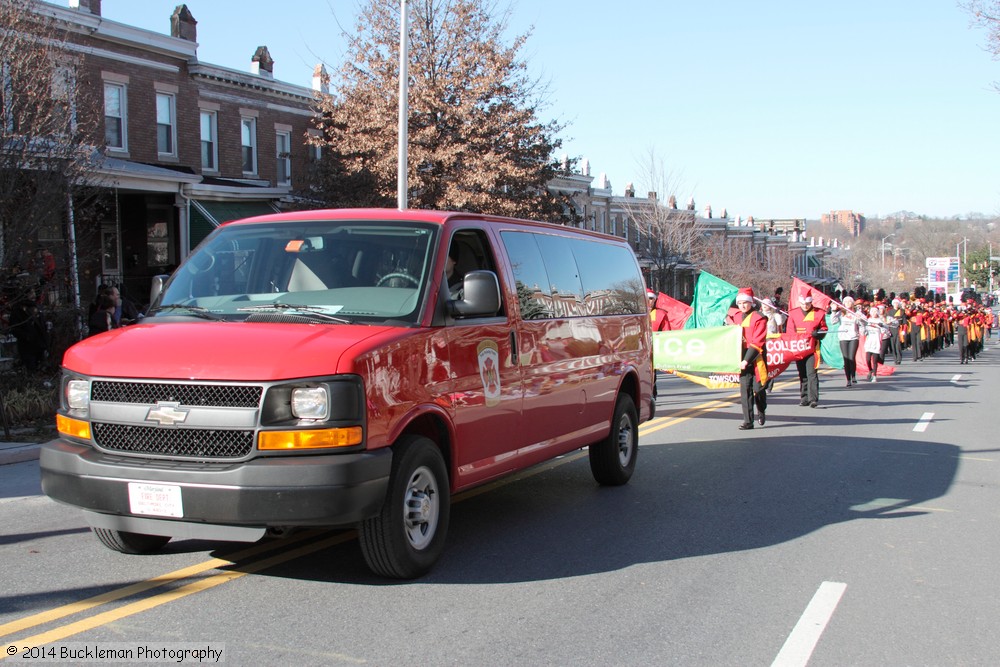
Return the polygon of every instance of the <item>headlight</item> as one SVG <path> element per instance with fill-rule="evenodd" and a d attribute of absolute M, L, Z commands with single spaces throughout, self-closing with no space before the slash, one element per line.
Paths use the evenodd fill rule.
<path fill-rule="evenodd" d="M 67 408 L 74 410 L 86 410 L 89 408 L 90 388 L 90 384 L 89 380 L 76 379 L 67 381 L 65 387 L 65 397 Z"/>
<path fill-rule="evenodd" d="M 326 420 L 329 415 L 329 400 L 327 391 L 325 387 L 317 387 L 313 388 L 296 388 L 291 391 L 291 410 L 294 417 L 301 419 Z"/>

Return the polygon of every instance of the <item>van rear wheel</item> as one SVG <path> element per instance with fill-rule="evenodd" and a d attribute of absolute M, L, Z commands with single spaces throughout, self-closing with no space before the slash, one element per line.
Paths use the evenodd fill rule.
<path fill-rule="evenodd" d="M 621 393 L 616 403 L 609 434 L 605 439 L 589 446 L 589 460 L 592 473 L 598 484 L 614 486 L 622 485 L 628 482 L 634 472 L 638 450 L 638 417 L 634 403 L 630 396 Z"/>
<path fill-rule="evenodd" d="M 359 527 L 359 540 L 366 563 L 375 574 L 391 578 L 409 579 L 418 577 L 428 572 L 439 557 L 443 549 L 450 516 L 450 491 L 447 468 L 439 448 L 429 438 L 410 436 L 403 439 L 395 446 L 387 496 L 379 515 L 362 522 Z"/>
<path fill-rule="evenodd" d="M 167 536 L 149 535 L 102 528 L 92 527 L 92 531 L 100 542 L 109 549 L 126 554 L 146 554 L 158 551 L 170 541 L 171 537 Z"/>

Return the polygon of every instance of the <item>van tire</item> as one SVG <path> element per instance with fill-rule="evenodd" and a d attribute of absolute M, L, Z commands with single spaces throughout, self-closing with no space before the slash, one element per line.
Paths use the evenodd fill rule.
<path fill-rule="evenodd" d="M 443 551 L 450 515 L 450 489 L 447 468 L 439 448 L 428 438 L 416 436 L 405 436 L 393 448 L 393 459 L 386 499 L 378 516 L 363 521 L 359 527 L 359 540 L 364 558 L 368 566 L 374 573 L 388 578 L 403 579 L 417 578 L 430 570 Z"/>
<path fill-rule="evenodd" d="M 126 554 L 146 554 L 158 551 L 170 541 L 170 536 L 149 535 L 102 528 L 92 527 L 92 531 L 100 542 L 109 549 Z"/>
<path fill-rule="evenodd" d="M 628 394 L 620 394 L 617 400 L 611 424 L 611 430 L 605 439 L 589 446 L 589 459 L 592 473 L 598 484 L 613 486 L 624 485 L 629 481 L 635 469 L 638 450 L 638 418 L 633 399 Z"/>

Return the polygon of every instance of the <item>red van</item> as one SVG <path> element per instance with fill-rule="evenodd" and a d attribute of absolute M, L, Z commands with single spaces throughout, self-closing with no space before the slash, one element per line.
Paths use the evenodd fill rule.
<path fill-rule="evenodd" d="M 213 232 L 170 277 L 154 280 L 150 311 L 141 323 L 85 339 L 64 355 L 57 439 L 44 446 L 40 460 L 43 491 L 53 499 L 83 509 L 97 537 L 108 547 L 128 554 L 157 550 L 172 537 L 249 541 L 306 526 L 358 526 L 363 554 L 371 570 L 386 577 L 411 578 L 428 571 L 442 551 L 449 519 L 450 494 L 586 446 L 594 478 L 603 485 L 626 484 L 636 464 L 639 423 L 653 417 L 651 339 L 644 284 L 634 254 L 622 239 L 549 224 L 469 214 L 412 210 L 323 210 L 263 216 L 225 224 Z"/>

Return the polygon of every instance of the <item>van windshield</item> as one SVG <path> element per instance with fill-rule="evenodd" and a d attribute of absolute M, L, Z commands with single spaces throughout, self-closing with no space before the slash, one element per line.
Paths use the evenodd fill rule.
<path fill-rule="evenodd" d="M 280 321 L 353 322 L 418 321 L 423 296 L 431 276 L 432 252 L 436 245 L 437 226 L 414 223 L 339 220 L 335 221 L 240 223 L 223 226 L 203 241 L 167 282 L 155 315 L 170 316 L 189 314 L 226 319 L 272 321 L 292 314 L 293 319 Z"/>

